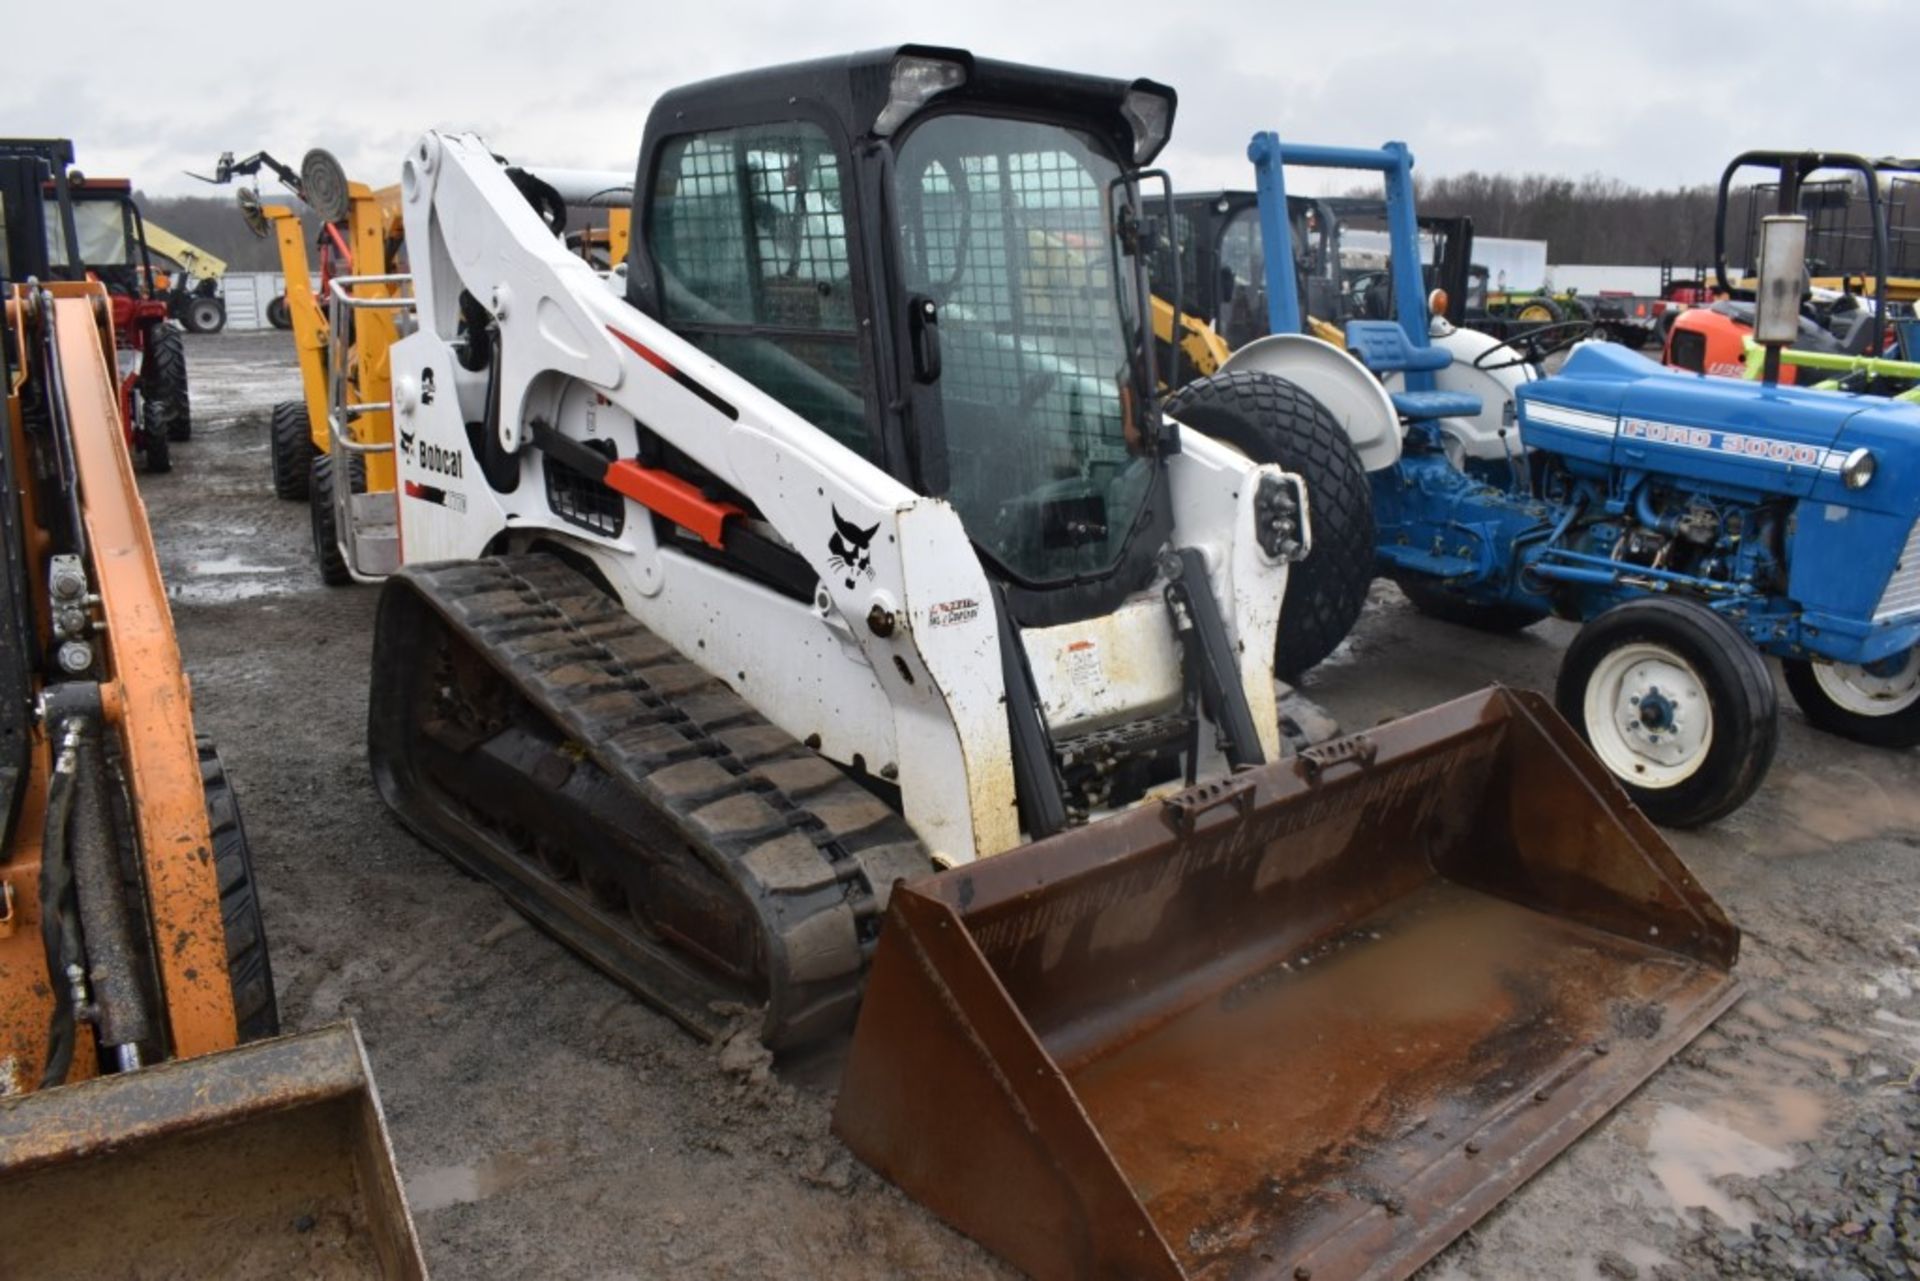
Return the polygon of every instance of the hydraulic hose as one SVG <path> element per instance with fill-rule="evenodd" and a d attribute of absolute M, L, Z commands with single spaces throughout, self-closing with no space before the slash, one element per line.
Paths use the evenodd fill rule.
<path fill-rule="evenodd" d="M 39 1087 L 44 1089 L 64 1084 L 71 1067 L 77 1041 L 78 999 L 84 995 L 84 953 L 68 841 L 69 821 L 78 787 L 81 726 L 77 719 L 68 721 L 59 742 L 49 785 L 40 874 L 40 914 L 49 985 L 55 999 L 49 1030 L 47 1059 Z"/>

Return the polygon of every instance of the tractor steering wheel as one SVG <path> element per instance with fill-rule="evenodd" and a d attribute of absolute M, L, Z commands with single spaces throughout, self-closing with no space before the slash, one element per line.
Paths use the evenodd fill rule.
<path fill-rule="evenodd" d="M 1595 330 L 1594 323 L 1583 318 L 1532 328 L 1504 339 L 1486 349 L 1471 362 L 1474 369 L 1487 372 L 1510 368 L 1522 364 L 1540 364 L 1548 356 L 1590 336 Z M 1497 361 L 1490 359 L 1503 350 L 1513 353 L 1509 358 Z"/>

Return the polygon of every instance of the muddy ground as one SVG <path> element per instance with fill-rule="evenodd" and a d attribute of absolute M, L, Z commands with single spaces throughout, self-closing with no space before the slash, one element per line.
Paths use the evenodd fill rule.
<path fill-rule="evenodd" d="M 274 500 L 268 486 L 267 411 L 299 390 L 286 334 L 190 338 L 197 426 L 170 475 L 143 479 L 203 729 L 217 738 L 242 799 L 255 852 L 283 1021 L 292 1030 L 351 1016 L 367 1040 L 428 1261 L 437 1277 L 992 1277 L 1007 1271 L 855 1163 L 827 1132 L 841 1046 L 774 1067 L 700 1045 L 525 923 L 490 890 L 457 872 L 391 820 L 368 780 L 363 729 L 374 590 L 324 588 L 312 568 L 306 507 Z M 1745 998 L 1694 1046 L 1440 1258 L 1436 1276 L 1677 1277 L 1713 1273 L 1906 1275 L 1920 1248 L 1914 1153 L 1920 1020 L 1920 759 L 1853 746 L 1809 730 L 1784 693 L 1781 754 L 1762 793 L 1741 812 L 1704 833 L 1676 835 L 1677 848 L 1744 931 Z M 1383 585 L 1356 636 L 1306 691 L 1351 730 L 1496 681 L 1547 689 L 1571 628 L 1551 623 L 1514 638 L 1491 638 L 1422 619 Z"/>

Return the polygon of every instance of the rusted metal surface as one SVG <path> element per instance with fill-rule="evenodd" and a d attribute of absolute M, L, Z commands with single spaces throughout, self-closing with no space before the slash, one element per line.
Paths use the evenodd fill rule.
<path fill-rule="evenodd" d="M 90 285 L 73 297 L 56 290 L 54 322 L 61 347 L 78 476 L 104 630 L 108 712 L 119 734 L 146 876 L 153 935 L 173 1055 L 189 1057 L 232 1046 L 237 1038 L 218 882 L 204 801 L 187 683 L 176 642 L 168 601 L 119 419 L 110 338 L 103 340 L 95 303 L 100 286 Z"/>
<path fill-rule="evenodd" d="M 837 1105 L 835 1127 L 857 1154 L 949 1221 L 1037 1277 L 1205 1278 L 1407 1276 L 1595 1122 L 1732 1003 L 1738 932 L 1542 699 L 1493 689 L 1369 731 L 1365 744 L 1272 763 L 1163 803 L 896 889 Z"/>
<path fill-rule="evenodd" d="M 0 1230 L 6 1274 L 42 1278 L 118 1276 L 265 1276 L 418 1278 L 426 1275 L 359 1037 L 350 1024 L 341 1025 L 0 1101 Z"/>

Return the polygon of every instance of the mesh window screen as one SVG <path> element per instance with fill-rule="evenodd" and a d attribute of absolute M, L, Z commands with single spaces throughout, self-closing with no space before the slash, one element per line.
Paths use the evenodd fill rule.
<path fill-rule="evenodd" d="M 838 161 L 824 132 L 802 121 L 689 135 L 665 146 L 659 163 L 647 229 L 649 247 L 662 272 L 664 314 L 677 331 L 847 446 L 866 454 L 869 443 Z"/>
<path fill-rule="evenodd" d="M 1020 577 L 1042 581 L 1108 568 L 1116 561 L 1146 493 L 1150 471 L 1129 449 L 1120 393 L 1128 371 L 1130 281 L 1117 275 L 1110 192 L 1119 168 L 1083 136 L 1060 126 L 955 115 L 932 118 L 914 129 L 902 143 L 895 173 L 908 287 L 938 305 L 943 372 L 936 386 L 945 430 L 949 493 L 974 539 Z"/>
<path fill-rule="evenodd" d="M 1886 193 L 1889 245 L 1888 276 L 1920 277 L 1920 179 L 1899 177 L 1893 179 Z"/>
<path fill-rule="evenodd" d="M 1861 176 L 1848 175 L 1807 181 L 1800 187 L 1799 212 L 1808 218 L 1807 267 L 1814 277 L 1850 275 L 1869 278 L 1874 270 L 1874 232 L 1871 212 Z M 1889 275 L 1901 274 L 1900 263 L 1920 258 L 1920 246 L 1910 242 L 1920 234 L 1920 226 L 1909 226 L 1903 235 L 1902 222 L 1920 222 L 1915 192 L 1901 190 L 1915 184 L 1897 179 L 1882 192 L 1883 207 L 1889 224 Z M 1746 245 L 1746 270 L 1751 274 L 1758 257 L 1758 237 L 1762 219 L 1776 212 L 1779 192 L 1778 183 L 1758 183 L 1748 189 L 1743 223 L 1728 242 Z"/>
<path fill-rule="evenodd" d="M 1268 326 L 1263 239 L 1256 209 L 1243 209 L 1234 215 L 1222 234 L 1220 249 L 1222 316 L 1215 322 L 1229 346 L 1236 348 L 1266 334 Z"/>

